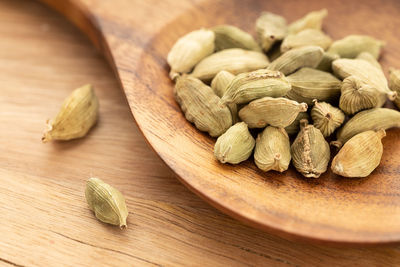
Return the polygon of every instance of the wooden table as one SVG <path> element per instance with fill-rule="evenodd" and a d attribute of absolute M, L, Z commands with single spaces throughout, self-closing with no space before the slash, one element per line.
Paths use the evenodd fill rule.
<path fill-rule="evenodd" d="M 134 123 L 124 96 L 111 70 L 86 37 L 61 16 L 39 3 L 27 0 L 0 0 L 0 7 L 0 234 L 0 266 L 128 266 L 155 265 L 228 266 L 242 265 L 273 266 L 295 265 L 300 266 L 346 266 L 391 266 L 400 264 L 400 251 L 398 247 L 352 248 L 337 248 L 296 243 L 250 228 L 212 208 L 178 182 L 174 175 L 149 147 Z M 42 144 L 40 140 L 46 119 L 56 114 L 63 99 L 75 88 L 86 83 L 93 83 L 100 100 L 100 121 L 87 138 L 70 142 Z M 128 229 L 124 230 L 100 223 L 89 210 L 84 198 L 85 180 L 92 176 L 99 177 L 121 190 L 126 197 L 129 210 Z"/>

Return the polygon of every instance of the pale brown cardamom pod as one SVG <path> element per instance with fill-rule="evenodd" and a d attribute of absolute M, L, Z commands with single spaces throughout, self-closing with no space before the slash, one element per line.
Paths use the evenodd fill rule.
<path fill-rule="evenodd" d="M 382 129 L 377 131 L 368 131 L 360 133 L 351 138 L 340 150 L 333 160 L 331 166 L 332 171 L 336 174 L 346 177 L 367 177 L 380 163 L 383 152 L 383 147 L 381 139 L 386 136 L 385 130 Z"/>
<path fill-rule="evenodd" d="M 267 126 L 263 132 L 259 134 L 256 140 L 256 144 L 254 156 L 255 163 L 260 170 L 266 171 L 273 170 L 277 171 L 282 172 L 287 170 L 291 159 L 290 147 L 290 143 L 288 135 L 283 128 L 278 128 L 271 126 Z"/>
<path fill-rule="evenodd" d="M 306 29 L 314 29 L 321 30 L 322 28 L 323 19 L 328 15 L 328 13 L 327 9 L 322 9 L 322 10 L 310 12 L 303 17 L 295 21 L 289 25 L 288 30 L 289 34 L 295 34 Z"/>
<path fill-rule="evenodd" d="M 319 64 L 323 56 L 324 52 L 322 48 L 317 46 L 306 46 L 294 49 L 293 49 L 286 52 L 272 62 L 266 69 L 279 71 L 286 75 L 288 75 L 294 72 L 298 69 L 303 67 L 307 67 L 314 68 Z"/>
<path fill-rule="evenodd" d="M 261 50 L 257 43 L 251 35 L 236 27 L 231 25 L 220 25 L 212 28 L 215 34 L 215 50 L 218 51 L 231 48 L 240 48 L 248 50 L 261 51 Z"/>
<path fill-rule="evenodd" d="M 314 100 L 314 106 L 311 111 L 311 116 L 313 121 L 313 125 L 320 130 L 324 137 L 330 136 L 335 130 L 343 124 L 345 117 L 344 113 L 339 109 L 327 103 L 323 102 L 319 102 L 316 100 Z"/>
<path fill-rule="evenodd" d="M 235 77 L 236 76 L 230 73 L 231 72 L 224 71 L 220 71 L 213 79 L 211 83 L 211 87 L 214 91 L 215 93 L 218 97 L 222 97 L 225 93 L 228 87 L 231 82 Z M 227 104 L 227 105 L 231 112 L 232 116 L 233 124 L 234 124 L 239 121 L 238 120 L 238 109 L 236 104 L 234 103 L 229 103 L 231 104 Z"/>
<path fill-rule="evenodd" d="M 290 125 L 297 117 L 298 113 L 307 111 L 307 103 L 301 103 L 284 98 L 279 98 L 265 97 L 253 101 L 239 111 L 239 116 L 242 120 L 248 124 L 249 128 L 262 128 L 268 125 L 279 127 L 283 128 Z"/>
<path fill-rule="evenodd" d="M 300 102 L 304 102 L 311 106 L 313 99 L 321 101 L 333 103 L 339 99 L 340 95 L 341 86 L 342 82 L 330 73 L 310 68 L 302 68 L 297 71 L 291 75 L 287 76 L 287 80 L 291 83 L 292 89 L 288 92 L 286 96 L 290 99 Z"/>
<path fill-rule="evenodd" d="M 287 33 L 287 25 L 285 17 L 268 12 L 263 12 L 256 22 L 256 30 L 258 39 L 261 46 L 264 51 L 268 52 L 270 49 L 276 42 L 284 39 Z"/>
<path fill-rule="evenodd" d="M 334 42 L 327 51 L 334 54 L 338 54 L 341 58 L 356 58 L 360 53 L 364 52 L 368 52 L 376 59 L 378 59 L 380 55 L 382 47 L 385 45 L 385 42 L 381 41 L 369 36 L 363 35 L 350 35 L 342 39 Z"/>
<path fill-rule="evenodd" d="M 387 129 L 396 127 L 400 127 L 400 112 L 393 109 L 383 108 L 375 108 L 359 112 L 355 115 L 338 131 L 337 136 L 337 140 L 330 143 L 333 145 L 340 148 L 344 144 L 351 138 L 359 133 L 371 130 L 375 131 L 381 129 L 387 130 Z"/>
<path fill-rule="evenodd" d="M 234 125 L 228 129 L 225 133 L 220 136 L 217 140 L 214 147 L 214 154 L 217 159 L 222 163 L 226 163 L 237 164 L 248 159 L 252 153 L 255 143 L 255 141 L 248 129 L 247 124 L 243 122 L 239 122 Z"/>
<path fill-rule="evenodd" d="M 312 125 L 308 125 L 307 120 L 301 120 L 300 125 L 301 129 L 291 147 L 292 161 L 295 167 L 303 176 L 311 178 L 318 178 L 322 173 L 326 172 L 327 168 L 330 158 L 330 150 L 329 145 L 326 141 L 320 130 L 316 128 Z"/>
<path fill-rule="evenodd" d="M 323 32 L 319 30 L 313 29 L 306 29 L 301 31 L 296 34 L 288 35 L 283 41 L 281 45 L 281 50 L 283 53 L 295 48 L 306 46 L 318 46 L 325 50 L 331 45 L 332 39 L 328 35 Z"/>
<path fill-rule="evenodd" d="M 86 184 L 85 197 L 90 209 L 95 213 L 95 215 L 100 221 L 114 225 L 117 225 L 121 228 L 126 228 L 127 226 L 126 219 L 128 215 L 128 211 L 125 203 L 125 199 L 123 195 L 116 189 L 97 178 L 90 178 Z"/>
<path fill-rule="evenodd" d="M 93 89 L 92 85 L 89 84 L 76 89 L 65 99 L 59 112 L 54 119 L 47 122 L 47 127 L 42 138 L 43 142 L 54 140 L 60 140 L 64 141 L 84 137 L 95 124 L 97 120 L 99 104 L 98 99 Z"/>

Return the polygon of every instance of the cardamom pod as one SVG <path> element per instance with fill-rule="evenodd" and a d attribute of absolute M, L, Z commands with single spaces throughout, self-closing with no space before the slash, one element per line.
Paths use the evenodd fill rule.
<path fill-rule="evenodd" d="M 287 170 L 291 159 L 290 147 L 290 143 L 288 135 L 283 128 L 278 128 L 271 126 L 267 126 L 258 136 L 256 140 L 256 144 L 254 156 L 254 161 L 258 168 L 264 171 L 274 170 L 276 171 L 283 172 Z"/>
<path fill-rule="evenodd" d="M 383 147 L 381 139 L 386 136 L 385 130 L 382 129 L 377 131 L 368 131 L 360 133 L 351 138 L 340 150 L 333 160 L 331 166 L 332 171 L 336 174 L 346 177 L 367 177 L 380 163 L 383 152 Z"/>
<path fill-rule="evenodd" d="M 237 164 L 248 159 L 252 153 L 255 144 L 255 140 L 249 132 L 247 124 L 243 122 L 239 122 L 234 125 L 230 127 L 227 131 L 218 138 L 215 144 L 214 149 L 214 154 L 217 159 L 222 163 L 226 163 Z"/>
<path fill-rule="evenodd" d="M 285 131 L 290 135 L 298 134 L 298 133 L 300 130 L 300 120 L 306 119 L 307 121 L 311 118 L 310 117 L 307 112 L 300 112 L 297 116 L 296 118 L 289 126 L 285 127 Z"/>
<path fill-rule="evenodd" d="M 295 167 L 303 176 L 311 178 L 318 178 L 322 173 L 326 172 L 327 168 L 330 158 L 330 150 L 329 145 L 326 141 L 320 130 L 316 128 L 312 125 L 308 125 L 307 120 L 301 120 L 300 125 L 301 129 L 291 147 L 292 161 Z"/>
<path fill-rule="evenodd" d="M 330 136 L 335 130 L 343 124 L 345 117 L 344 113 L 339 109 L 327 103 L 323 102 L 320 103 L 316 100 L 314 100 L 314 106 L 311 111 L 311 116 L 313 121 L 313 125 L 320 130 L 324 137 Z"/>
<path fill-rule="evenodd" d="M 374 88 L 381 92 L 380 96 L 378 100 L 378 106 L 381 107 L 385 103 L 387 98 L 392 101 L 397 97 L 397 93 L 390 90 L 385 76 L 383 72 L 368 62 L 364 60 L 358 59 L 348 59 L 337 59 L 332 63 L 332 67 L 335 75 L 342 79 L 344 79 L 350 76 L 354 76 L 360 79 L 369 84 Z"/>
<path fill-rule="evenodd" d="M 90 178 L 86 184 L 85 197 L 90 209 L 95 213 L 95 215 L 100 221 L 114 225 L 117 225 L 121 228 L 126 228 L 127 226 L 126 219 L 128 215 L 128 211 L 125 203 L 125 199 L 123 195 L 116 189 L 109 185 L 105 183 L 99 178 Z"/>
<path fill-rule="evenodd" d="M 274 126 L 283 128 L 290 125 L 296 118 L 299 112 L 303 112 L 307 111 L 307 103 L 300 103 L 285 98 L 281 98 L 263 97 L 263 98 L 255 100 L 251 102 L 239 111 L 239 116 L 241 120 L 247 123 L 250 128 L 262 128 L 268 125 Z"/>
<path fill-rule="evenodd" d="M 287 33 L 287 23 L 285 18 L 279 15 L 274 14 L 269 12 L 263 12 L 256 22 L 256 31 L 259 42 L 262 48 L 265 52 L 269 51 L 273 44 L 277 42 L 284 39 Z"/>
<path fill-rule="evenodd" d="M 321 30 L 322 28 L 323 19 L 328 15 L 328 13 L 327 9 L 322 9 L 322 10 L 310 12 L 303 17 L 295 21 L 289 25 L 288 30 L 289 34 L 295 34 L 303 30 L 308 29 L 314 29 Z"/>
<path fill-rule="evenodd" d="M 400 112 L 392 109 L 384 108 L 376 108 L 359 112 L 353 117 L 338 131 L 337 136 L 337 140 L 330 143 L 339 148 L 354 136 L 362 132 L 373 130 L 377 130 L 382 129 L 386 130 L 390 128 L 400 127 Z"/>
<path fill-rule="evenodd" d="M 216 51 L 232 48 L 240 48 L 248 50 L 261 51 L 260 47 L 251 35 L 245 32 L 237 27 L 229 25 L 220 25 L 212 28 L 215 35 L 215 47 Z"/>
<path fill-rule="evenodd" d="M 218 97 L 222 97 L 226 91 L 227 88 L 231 82 L 235 77 L 236 76 L 230 73 L 231 72 L 224 71 L 220 71 L 213 79 L 211 83 L 211 87 L 214 91 L 215 93 Z M 229 103 L 231 104 L 227 104 L 227 105 L 231 112 L 232 116 L 233 124 L 234 124 L 239 121 L 238 120 L 238 116 L 237 105 L 234 103 Z"/>
<path fill-rule="evenodd" d="M 362 80 L 354 76 L 350 76 L 343 80 L 341 90 L 341 94 L 339 103 L 339 107 L 347 114 L 351 115 L 356 113 L 362 110 L 369 109 L 376 107 L 379 107 L 379 101 L 381 93 L 372 86 L 366 83 Z"/>
<path fill-rule="evenodd" d="M 302 68 L 297 71 L 291 75 L 287 76 L 287 80 L 289 81 L 293 88 L 288 92 L 286 96 L 290 99 L 295 100 L 299 102 L 304 102 L 311 106 L 313 99 L 321 101 L 333 103 L 337 102 L 340 96 L 341 84 L 342 82 L 330 73 L 310 68 Z"/>
<path fill-rule="evenodd" d="M 320 30 L 312 29 L 306 29 L 295 34 L 289 35 L 284 39 L 281 45 L 281 50 L 283 53 L 295 48 L 306 46 L 318 46 L 325 50 L 332 44 L 332 39 L 328 35 L 324 33 Z"/>
<path fill-rule="evenodd" d="M 371 53 L 367 52 L 361 52 L 361 53 L 357 55 L 356 59 L 360 59 L 365 60 L 382 71 L 382 67 L 378 61 Z"/>
<path fill-rule="evenodd" d="M 197 78 L 203 81 L 209 81 L 213 79 L 217 73 L 223 70 L 230 72 L 235 75 L 240 73 L 247 72 L 267 67 L 269 63 L 268 58 L 262 53 L 255 51 L 246 50 L 238 48 L 233 48 L 231 49 L 227 49 L 220 51 L 205 58 L 199 63 L 197 64 L 192 73 L 192 76 Z"/>
<path fill-rule="evenodd" d="M 390 68 L 389 71 L 389 85 L 390 89 L 397 93 L 397 95 L 394 101 L 394 102 L 399 109 L 400 107 L 400 70 L 398 69 Z"/>
<path fill-rule="evenodd" d="M 199 79 L 186 75 L 178 77 L 174 90 L 175 97 L 185 115 L 187 120 L 194 123 L 199 130 L 208 132 L 213 138 L 219 136 L 225 132 L 232 124 L 232 116 L 230 111 L 227 106 L 219 104 L 220 98 L 216 95 L 210 87 L 204 84 Z"/>
<path fill-rule="evenodd" d="M 64 141 L 84 137 L 95 124 L 97 120 L 99 104 L 98 99 L 93 89 L 92 85 L 88 84 L 74 90 L 64 101 L 60 110 L 55 119 L 47 122 L 47 128 L 44 133 L 42 140 L 44 143 L 52 140 L 62 140 Z"/>
<path fill-rule="evenodd" d="M 338 55 L 343 58 L 355 58 L 362 52 L 368 52 L 376 59 L 380 57 L 381 50 L 385 44 L 385 42 L 381 41 L 369 36 L 365 35 L 350 35 L 340 40 L 334 41 L 328 50 L 328 52 Z"/>
<path fill-rule="evenodd" d="M 278 71 L 274 71 L 263 69 L 261 69 L 256 71 L 245 73 L 240 74 L 235 77 L 227 88 L 225 93 L 221 99 L 221 103 L 229 103 L 244 104 L 249 102 L 255 99 L 261 98 L 266 96 L 277 97 L 284 96 L 291 88 L 290 84 L 282 73 Z"/>
<path fill-rule="evenodd" d="M 320 62 L 316 68 L 316 69 L 327 72 L 332 72 L 332 62 L 340 57 L 336 54 L 330 54 L 332 53 L 325 52 Z"/>
<path fill-rule="evenodd" d="M 214 44 L 215 36 L 213 31 L 205 29 L 200 29 L 189 33 L 178 39 L 169 52 L 167 57 L 167 61 L 171 69 L 170 74 L 170 78 L 174 81 L 181 73 L 189 73 L 197 63 L 199 63 L 201 60 L 214 52 Z"/>
<path fill-rule="evenodd" d="M 279 71 L 286 75 L 290 74 L 294 72 L 298 69 L 304 67 L 309 67 L 314 68 L 318 65 L 322 58 L 324 53 L 322 48 L 317 46 L 306 46 L 294 49 L 288 51 L 272 62 L 266 69 Z"/>

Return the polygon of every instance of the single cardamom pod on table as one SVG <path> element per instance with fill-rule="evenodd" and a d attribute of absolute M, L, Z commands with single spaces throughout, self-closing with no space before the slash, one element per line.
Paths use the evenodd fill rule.
<path fill-rule="evenodd" d="M 334 173 L 346 177 L 367 177 L 380 164 L 383 152 L 383 147 L 381 139 L 386 136 L 385 130 L 382 129 L 377 131 L 368 131 L 360 133 L 351 138 L 348 142 L 346 142 L 332 161 L 331 168 Z"/>
<path fill-rule="evenodd" d="M 126 228 L 127 226 L 126 219 L 128 215 L 128 211 L 125 203 L 125 199 L 123 195 L 116 189 L 97 178 L 90 178 L 86 184 L 85 197 L 90 209 L 95 213 L 95 215 L 100 221 L 114 225 L 117 225 L 121 228 Z"/>
<path fill-rule="evenodd" d="M 60 110 L 55 119 L 47 122 L 47 127 L 41 140 L 45 142 L 53 140 L 60 140 L 64 141 L 84 137 L 95 124 L 97 120 L 98 114 L 99 103 L 92 86 L 88 84 L 74 90 L 69 97 L 65 99 Z"/>
<path fill-rule="evenodd" d="M 287 170 L 291 159 L 290 147 L 290 143 L 288 135 L 283 128 L 278 128 L 271 126 L 267 126 L 263 132 L 259 134 L 256 140 L 256 144 L 254 156 L 255 163 L 260 170 L 266 171 L 273 170 L 277 171 L 282 172 Z"/>

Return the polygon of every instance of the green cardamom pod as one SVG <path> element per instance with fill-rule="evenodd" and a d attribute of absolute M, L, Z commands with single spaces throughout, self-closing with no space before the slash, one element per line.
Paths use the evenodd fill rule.
<path fill-rule="evenodd" d="M 168 63 L 171 68 L 170 75 L 171 79 L 174 80 L 182 73 L 189 73 L 197 63 L 198 63 L 204 58 L 210 55 L 214 52 L 214 44 L 215 36 L 213 31 L 204 29 L 200 29 L 189 33 L 178 39 L 169 52 L 167 58 Z"/>
<path fill-rule="evenodd" d="M 376 108 L 359 112 L 353 117 L 338 131 L 337 136 L 337 140 L 330 143 L 339 148 L 349 140 L 349 139 L 358 134 L 366 131 L 373 130 L 375 131 L 381 129 L 387 130 L 387 129 L 396 127 L 400 127 L 400 112 L 393 109 L 383 108 Z"/>
<path fill-rule="evenodd" d="M 128 211 L 125 202 L 124 196 L 116 189 L 97 178 L 90 178 L 86 184 L 85 197 L 90 209 L 94 212 L 96 217 L 101 221 L 110 224 L 117 225 L 121 228 L 126 228 L 127 226 L 126 219 L 128 215 Z"/>
<path fill-rule="evenodd" d="M 327 72 L 332 72 L 332 62 L 335 60 L 340 58 L 339 55 L 335 54 L 330 54 L 332 53 L 325 52 L 320 62 L 316 68 L 316 69 Z"/>
<path fill-rule="evenodd" d="M 222 97 L 226 91 L 228 87 L 231 82 L 235 77 L 236 76 L 230 73 L 231 72 L 224 71 L 220 71 L 213 79 L 211 83 L 211 87 L 214 91 L 215 93 L 218 97 Z M 231 112 L 232 116 L 233 124 L 234 124 L 239 121 L 238 120 L 238 114 L 237 105 L 234 103 L 229 103 L 231 104 L 227 104 L 227 105 Z"/>
<path fill-rule="evenodd" d="M 194 123 L 198 130 L 208 132 L 213 137 L 217 137 L 224 133 L 232 124 L 232 116 L 230 111 L 226 105 L 219 104 L 220 99 L 209 86 L 205 85 L 199 79 L 186 75 L 178 77 L 174 90 L 175 97 L 185 115 L 187 120 Z"/>
<path fill-rule="evenodd" d="M 52 140 L 60 140 L 64 141 L 84 137 L 95 124 L 98 116 L 99 103 L 94 91 L 92 85 L 88 84 L 76 89 L 65 99 L 59 112 L 53 120 L 47 121 L 47 128 L 44 133 L 42 140 L 44 143 Z"/>
<path fill-rule="evenodd" d="M 256 71 L 245 73 L 240 74 L 235 77 L 229 85 L 224 95 L 221 99 L 221 103 L 229 103 L 244 104 L 249 102 L 255 99 L 261 98 L 266 96 L 277 97 L 284 96 L 291 88 L 290 84 L 285 77 L 281 72 L 268 70 L 264 69 L 261 69 Z"/>
<path fill-rule="evenodd" d="M 292 161 L 295 167 L 303 176 L 311 178 L 318 178 L 322 173 L 326 172 L 327 168 L 330 158 L 330 150 L 329 145 L 326 141 L 320 130 L 316 128 L 312 125 L 308 125 L 307 120 L 301 120 L 300 125 L 301 129 L 291 147 Z"/>
<path fill-rule="evenodd" d="M 255 163 L 258 168 L 264 171 L 274 170 L 280 172 L 286 171 L 288 167 L 291 160 L 290 143 L 288 135 L 283 128 L 278 128 L 271 126 L 267 126 L 263 132 L 259 134 L 256 140 L 256 144 L 254 156 Z"/>
<path fill-rule="evenodd" d="M 343 58 L 335 60 L 332 64 L 332 67 L 335 75 L 342 79 L 344 79 L 350 76 L 354 76 L 360 79 L 369 84 L 374 88 L 380 92 L 381 92 L 378 105 L 380 107 L 386 102 L 386 98 L 392 101 L 397 97 L 397 93 L 390 90 L 388 86 L 388 83 L 384 74 L 381 70 L 375 67 L 367 61 L 359 59 L 351 59 Z"/>
<path fill-rule="evenodd" d="M 258 99 L 251 102 L 240 110 L 239 115 L 242 121 L 246 122 L 250 128 L 262 128 L 268 125 L 279 127 L 283 128 L 290 125 L 296 118 L 299 112 L 303 112 L 307 111 L 307 103 L 300 103 L 285 98 L 281 98 L 263 97 L 265 98 Z"/>
<path fill-rule="evenodd" d="M 398 69 L 390 68 L 389 71 L 389 85 L 390 89 L 397 93 L 397 95 L 394 101 L 394 102 L 399 109 L 400 107 L 400 70 Z"/>
<path fill-rule="evenodd" d="M 289 35 L 284 39 L 281 45 L 281 50 L 283 53 L 295 48 L 306 46 L 318 46 L 325 50 L 332 44 L 332 39 L 328 35 L 323 32 L 319 30 L 313 29 L 306 29 L 295 34 Z"/>
<path fill-rule="evenodd" d="M 287 33 L 287 23 L 285 18 L 279 15 L 274 14 L 269 12 L 263 12 L 256 22 L 256 30 L 258 39 L 261 46 L 264 51 L 268 52 L 273 45 L 278 41 L 280 41 L 284 39 Z"/>
<path fill-rule="evenodd" d="M 367 52 L 361 52 L 361 53 L 357 55 L 356 59 L 360 59 L 365 60 L 382 71 L 382 67 L 378 61 L 371 53 Z"/>
<path fill-rule="evenodd" d="M 255 144 L 255 140 L 249 132 L 247 124 L 243 122 L 239 122 L 231 127 L 223 134 L 218 138 L 215 144 L 214 150 L 214 154 L 217 159 L 222 163 L 226 163 L 237 164 L 248 159 L 252 153 Z"/>
<path fill-rule="evenodd" d="M 340 150 L 333 160 L 331 166 L 332 171 L 336 174 L 346 177 L 365 177 L 371 174 L 380 164 L 383 152 L 383 147 L 381 139 L 386 136 L 385 130 L 381 129 L 377 131 L 368 131 L 360 133 L 351 138 Z"/>
<path fill-rule="evenodd" d="M 262 53 L 256 51 L 246 50 L 238 48 L 233 48 L 229 49 L 226 49 L 213 54 L 205 58 L 200 62 L 196 66 L 193 71 L 191 75 L 203 81 L 210 81 L 214 78 L 216 74 L 223 70 L 230 72 L 235 75 L 240 73 L 247 72 L 267 67 L 269 63 L 267 56 Z"/>
<path fill-rule="evenodd" d="M 297 116 L 296 118 L 289 126 L 285 127 L 285 131 L 289 134 L 287 135 L 293 135 L 298 134 L 298 133 L 300 130 L 300 121 L 306 119 L 308 122 L 310 118 L 310 117 L 307 112 L 300 112 Z"/>
<path fill-rule="evenodd" d="M 335 130 L 343 124 L 345 117 L 344 113 L 339 109 L 333 106 L 328 103 L 322 102 L 320 103 L 316 100 L 314 100 L 314 106 L 311 111 L 311 116 L 313 121 L 313 125 L 320 130 L 324 137 L 330 136 Z"/>
<path fill-rule="evenodd" d="M 326 9 L 322 9 L 322 10 L 310 12 L 303 17 L 298 20 L 295 21 L 289 25 L 288 30 L 289 34 L 295 34 L 306 29 L 314 29 L 321 30 L 322 28 L 323 19 L 328 15 L 328 11 Z"/>
<path fill-rule="evenodd" d="M 334 54 L 338 54 L 341 58 L 355 58 L 362 52 L 368 52 L 376 59 L 380 57 L 381 50 L 385 44 L 385 42 L 381 41 L 369 36 L 363 35 L 350 35 L 342 39 L 334 42 L 327 51 Z"/>
<path fill-rule="evenodd" d="M 266 69 L 279 71 L 286 75 L 288 75 L 294 72 L 298 69 L 303 67 L 307 67 L 314 68 L 319 64 L 323 56 L 324 52 L 322 48 L 317 46 L 306 46 L 294 49 L 293 49 L 286 52 L 272 62 Z"/>
<path fill-rule="evenodd" d="M 362 110 L 374 108 L 379 106 L 379 101 L 381 93 L 372 86 L 359 78 L 354 76 L 350 76 L 343 80 L 341 90 L 341 94 L 339 104 L 340 109 L 344 111 L 347 114 L 351 115 L 356 113 Z"/>
<path fill-rule="evenodd" d="M 286 96 L 290 99 L 294 100 L 298 102 L 304 102 L 311 106 L 313 100 L 315 99 L 326 102 L 335 103 L 339 99 L 341 90 L 341 81 L 331 74 L 327 72 L 322 71 L 310 68 L 302 68 L 297 71 L 291 75 L 287 76 L 287 80 L 291 83 L 292 89 L 288 92 Z"/>
<path fill-rule="evenodd" d="M 240 48 L 248 50 L 261 51 L 260 47 L 251 35 L 238 28 L 234 26 L 228 25 L 220 25 L 212 28 L 215 35 L 215 47 L 216 51 L 232 48 Z"/>

